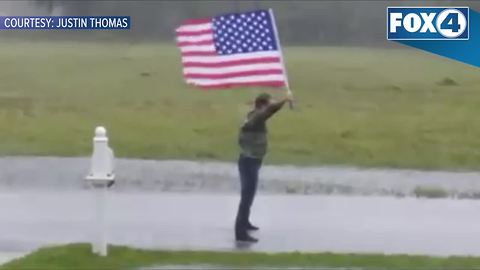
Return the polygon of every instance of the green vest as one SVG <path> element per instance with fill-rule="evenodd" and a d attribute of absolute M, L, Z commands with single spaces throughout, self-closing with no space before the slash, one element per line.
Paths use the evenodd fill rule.
<path fill-rule="evenodd" d="M 259 117 L 260 115 L 256 111 L 252 111 L 247 115 L 247 119 L 240 129 L 238 142 L 243 156 L 262 159 L 267 152 L 267 148 L 268 144 L 267 136 L 266 119 L 263 117 Z"/>

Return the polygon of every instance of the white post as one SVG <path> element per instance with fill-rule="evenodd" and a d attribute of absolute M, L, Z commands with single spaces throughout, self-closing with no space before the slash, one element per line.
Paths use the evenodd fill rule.
<path fill-rule="evenodd" d="M 95 223 L 96 227 L 95 234 L 95 239 L 92 240 L 92 252 L 101 256 L 108 256 L 106 229 L 107 230 L 106 208 L 108 188 L 114 183 L 115 176 L 113 172 L 114 164 L 114 156 L 113 152 L 108 145 L 108 140 L 105 128 L 101 127 L 97 127 L 95 131 L 95 136 L 93 140 L 93 152 L 91 162 L 91 167 L 90 172 L 86 179 L 91 183 L 95 190 Z"/>
<path fill-rule="evenodd" d="M 106 199 L 107 187 L 100 187 L 95 189 L 96 197 L 96 227 L 97 225 L 96 239 L 94 239 L 94 243 L 92 245 L 92 251 L 97 254 L 101 256 L 107 256 L 106 225 Z"/>

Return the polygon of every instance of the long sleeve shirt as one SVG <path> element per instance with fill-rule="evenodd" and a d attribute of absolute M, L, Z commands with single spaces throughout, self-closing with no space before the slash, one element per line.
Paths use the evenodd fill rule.
<path fill-rule="evenodd" d="M 266 123 L 269 118 L 282 108 L 286 101 L 280 101 L 271 104 L 264 108 L 251 111 L 247 114 L 247 117 L 244 123 L 240 129 L 238 142 L 243 156 L 261 159 L 266 155 L 268 146 L 267 131 L 267 127 Z"/>

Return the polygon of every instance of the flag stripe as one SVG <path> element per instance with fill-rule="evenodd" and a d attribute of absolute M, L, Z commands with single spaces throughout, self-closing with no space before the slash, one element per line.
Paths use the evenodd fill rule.
<path fill-rule="evenodd" d="M 226 73 L 211 74 L 199 73 L 190 73 L 184 74 L 185 78 L 192 79 L 223 79 L 237 77 L 244 77 L 262 75 L 266 75 L 283 74 L 283 70 L 281 69 L 268 69 L 264 70 L 259 70 L 245 71 Z"/>
<path fill-rule="evenodd" d="M 218 55 L 214 57 L 199 57 L 195 56 L 183 57 L 182 62 L 185 63 L 221 63 L 229 61 L 247 60 L 252 59 L 258 59 L 268 57 L 275 57 L 280 58 L 280 53 L 277 51 L 265 51 L 263 52 L 258 52 L 241 54 L 225 55 Z"/>
<path fill-rule="evenodd" d="M 196 45 L 184 46 L 180 47 L 181 52 L 215 52 L 215 47 L 212 42 L 212 44 L 206 45 Z"/>
<path fill-rule="evenodd" d="M 210 18 L 196 18 L 194 19 L 190 19 L 186 20 L 181 24 L 184 25 L 189 25 L 202 24 L 207 23 L 212 21 L 212 19 Z"/>
<path fill-rule="evenodd" d="M 277 74 L 273 74 L 275 75 L 261 75 L 242 77 L 229 78 L 219 79 L 188 79 L 187 77 L 187 82 L 192 83 L 198 85 L 205 85 L 205 86 L 217 84 L 239 83 L 254 82 L 280 81 L 284 80 L 285 79 L 283 74 L 279 75 Z"/>
<path fill-rule="evenodd" d="M 255 64 L 262 63 L 281 63 L 281 61 L 279 57 L 266 57 L 262 58 L 255 58 L 242 60 L 224 61 L 226 62 L 211 63 L 191 62 L 187 62 L 183 63 L 184 68 L 193 67 L 215 67 L 219 68 L 224 67 L 239 65 Z"/>
<path fill-rule="evenodd" d="M 254 82 L 232 83 L 231 83 L 209 84 L 211 85 L 195 85 L 197 86 L 204 89 L 224 89 L 240 87 L 269 87 L 276 88 L 285 87 L 286 85 L 284 80 L 278 80 L 280 81 L 276 81 Z"/>
<path fill-rule="evenodd" d="M 198 36 L 206 34 L 210 34 L 213 35 L 213 29 L 209 28 L 211 29 L 202 30 L 198 31 L 187 31 L 177 32 L 177 34 L 179 37 L 184 36 Z"/>
<path fill-rule="evenodd" d="M 177 36 L 177 42 L 197 42 L 209 40 L 209 41 L 213 41 L 213 34 L 211 33 L 207 34 L 198 35 L 190 36 Z"/>
<path fill-rule="evenodd" d="M 176 29 L 177 33 L 187 33 L 203 31 L 212 29 L 212 23 L 210 22 L 206 23 L 196 24 L 184 25 L 183 25 L 179 27 Z"/>
<path fill-rule="evenodd" d="M 282 69 L 281 63 L 269 63 L 265 64 L 261 63 L 259 64 L 239 65 L 231 66 L 220 68 L 214 68 L 196 67 L 192 67 L 184 68 L 184 74 L 194 73 L 211 74 L 218 74 L 227 73 L 240 72 L 256 70 Z"/>
<path fill-rule="evenodd" d="M 211 39 L 205 39 L 207 40 L 193 41 L 187 41 L 177 42 L 177 46 L 181 47 L 185 46 L 198 45 L 210 45 L 214 44 L 213 40 Z"/>

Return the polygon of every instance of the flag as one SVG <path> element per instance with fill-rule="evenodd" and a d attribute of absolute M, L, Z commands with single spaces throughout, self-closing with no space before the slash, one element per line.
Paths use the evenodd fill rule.
<path fill-rule="evenodd" d="M 271 10 L 256 10 L 248 12 L 226 14 L 209 18 L 188 20 L 176 29 L 177 44 L 180 49 L 183 68 L 183 75 L 188 84 L 208 89 L 216 89 L 238 87 L 287 87 L 288 83 L 274 18 Z"/>

